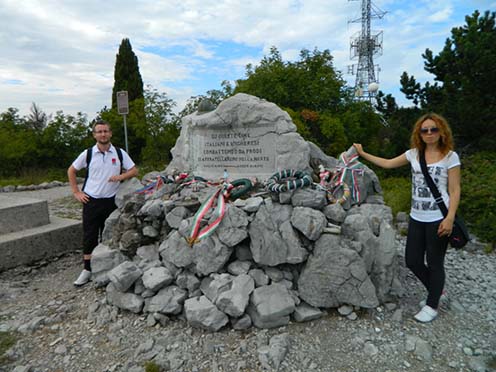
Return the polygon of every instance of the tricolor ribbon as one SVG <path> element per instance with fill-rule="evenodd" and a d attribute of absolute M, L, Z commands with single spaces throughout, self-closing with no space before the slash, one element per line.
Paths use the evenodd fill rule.
<path fill-rule="evenodd" d="M 229 193 L 233 187 L 231 184 L 225 183 L 215 191 L 200 207 L 193 219 L 190 233 L 187 239 L 188 243 L 192 246 L 204 238 L 212 234 L 220 224 L 225 214 L 227 208 L 226 201 L 229 197 Z M 200 225 L 202 220 L 216 202 L 216 208 L 213 213 L 215 220 L 200 230 Z"/>
<path fill-rule="evenodd" d="M 344 166 L 336 166 L 336 173 L 334 176 L 336 186 L 342 185 L 345 181 L 347 175 L 351 173 L 352 197 L 355 201 L 359 202 L 361 195 L 358 180 L 358 176 L 362 176 L 364 172 L 362 165 L 358 160 L 359 155 L 356 153 L 349 157 L 346 157 L 345 153 L 342 153 L 339 158 L 339 159 Z"/>

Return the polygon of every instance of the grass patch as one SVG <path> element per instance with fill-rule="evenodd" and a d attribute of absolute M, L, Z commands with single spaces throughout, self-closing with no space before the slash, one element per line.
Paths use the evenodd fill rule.
<path fill-rule="evenodd" d="M 0 366 L 7 364 L 10 360 L 4 355 L 8 349 L 10 349 L 16 343 L 17 339 L 14 334 L 7 332 L 0 332 Z"/>
<path fill-rule="evenodd" d="M 145 363 L 145 372 L 161 372 L 161 370 L 160 366 L 156 364 L 156 363 L 152 361 L 149 361 Z"/>
<path fill-rule="evenodd" d="M 488 362 L 488 367 L 492 370 L 496 370 L 496 355 L 495 355 L 491 356 L 491 357 Z"/>
<path fill-rule="evenodd" d="M 392 209 L 393 217 L 397 216 L 397 213 L 401 211 L 409 213 L 410 209 L 411 201 L 411 182 L 409 177 L 392 177 L 390 178 L 386 178 L 380 181 L 383 190 L 385 203 Z"/>

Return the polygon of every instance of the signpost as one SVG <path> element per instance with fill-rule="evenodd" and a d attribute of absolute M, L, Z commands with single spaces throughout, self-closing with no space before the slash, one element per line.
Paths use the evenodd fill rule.
<path fill-rule="evenodd" d="M 123 116 L 124 124 L 125 146 L 126 151 L 129 155 L 128 144 L 127 133 L 126 116 L 129 112 L 128 96 L 128 92 L 126 91 L 120 91 L 116 93 L 118 114 L 124 115 Z"/>

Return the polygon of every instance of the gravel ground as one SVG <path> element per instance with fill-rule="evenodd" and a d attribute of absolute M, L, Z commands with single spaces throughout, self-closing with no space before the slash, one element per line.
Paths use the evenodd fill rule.
<path fill-rule="evenodd" d="M 341 372 L 416 371 L 496 371 L 496 255 L 479 252 L 458 251 L 450 250 L 447 256 L 447 290 L 451 301 L 442 307 L 439 317 L 432 324 L 419 324 L 412 319 L 426 293 L 415 278 L 401 264 L 399 277 L 406 291 L 395 303 L 388 303 L 374 309 L 355 309 L 351 316 L 343 316 L 335 309 L 327 310 L 322 318 L 306 323 L 291 322 L 288 326 L 269 330 L 252 329 L 245 331 L 234 331 L 228 328 L 214 334 L 192 328 L 181 318 L 162 319 L 162 323 L 151 326 L 147 317 L 119 311 L 105 303 L 104 290 L 96 288 L 91 284 L 77 290 L 71 285 L 81 269 L 81 254 L 72 254 L 31 267 L 21 267 L 0 273 L 0 335 L 10 334 L 16 336 L 16 342 L 0 359 L 0 371 L 64 371 L 68 372 L 145 371 L 145 363 L 153 361 L 165 371 L 253 371 L 272 370 L 263 361 L 263 354 L 270 339 L 276 335 L 285 335 L 290 342 L 288 354 L 281 353 L 279 371 L 337 371 Z M 62 216 L 80 216 L 79 207 L 61 189 L 57 194 L 62 197 L 49 199 L 50 212 Z"/>

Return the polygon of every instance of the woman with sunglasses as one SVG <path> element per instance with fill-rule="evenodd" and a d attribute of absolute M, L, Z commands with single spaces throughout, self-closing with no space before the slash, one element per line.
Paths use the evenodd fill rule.
<path fill-rule="evenodd" d="M 454 145 L 451 130 L 446 120 L 441 115 L 430 113 L 419 118 L 415 124 L 411 136 L 411 148 L 403 154 L 391 159 L 387 159 L 375 156 L 365 152 L 360 144 L 353 144 L 359 155 L 364 159 L 382 168 L 396 168 L 410 163 L 412 175 L 412 199 L 405 255 L 406 265 L 424 285 L 428 292 L 427 300 L 421 302 L 421 310 L 413 317 L 420 322 L 429 322 L 437 318 L 440 299 L 447 296 L 443 291 L 445 279 L 444 259 L 448 243 L 448 238 L 452 231 L 454 219 L 460 198 L 460 163 L 459 156 L 453 150 Z M 424 152 L 428 170 L 448 207 L 448 213 L 445 219 L 439 208 L 425 180 L 419 161 L 419 155 Z"/>

